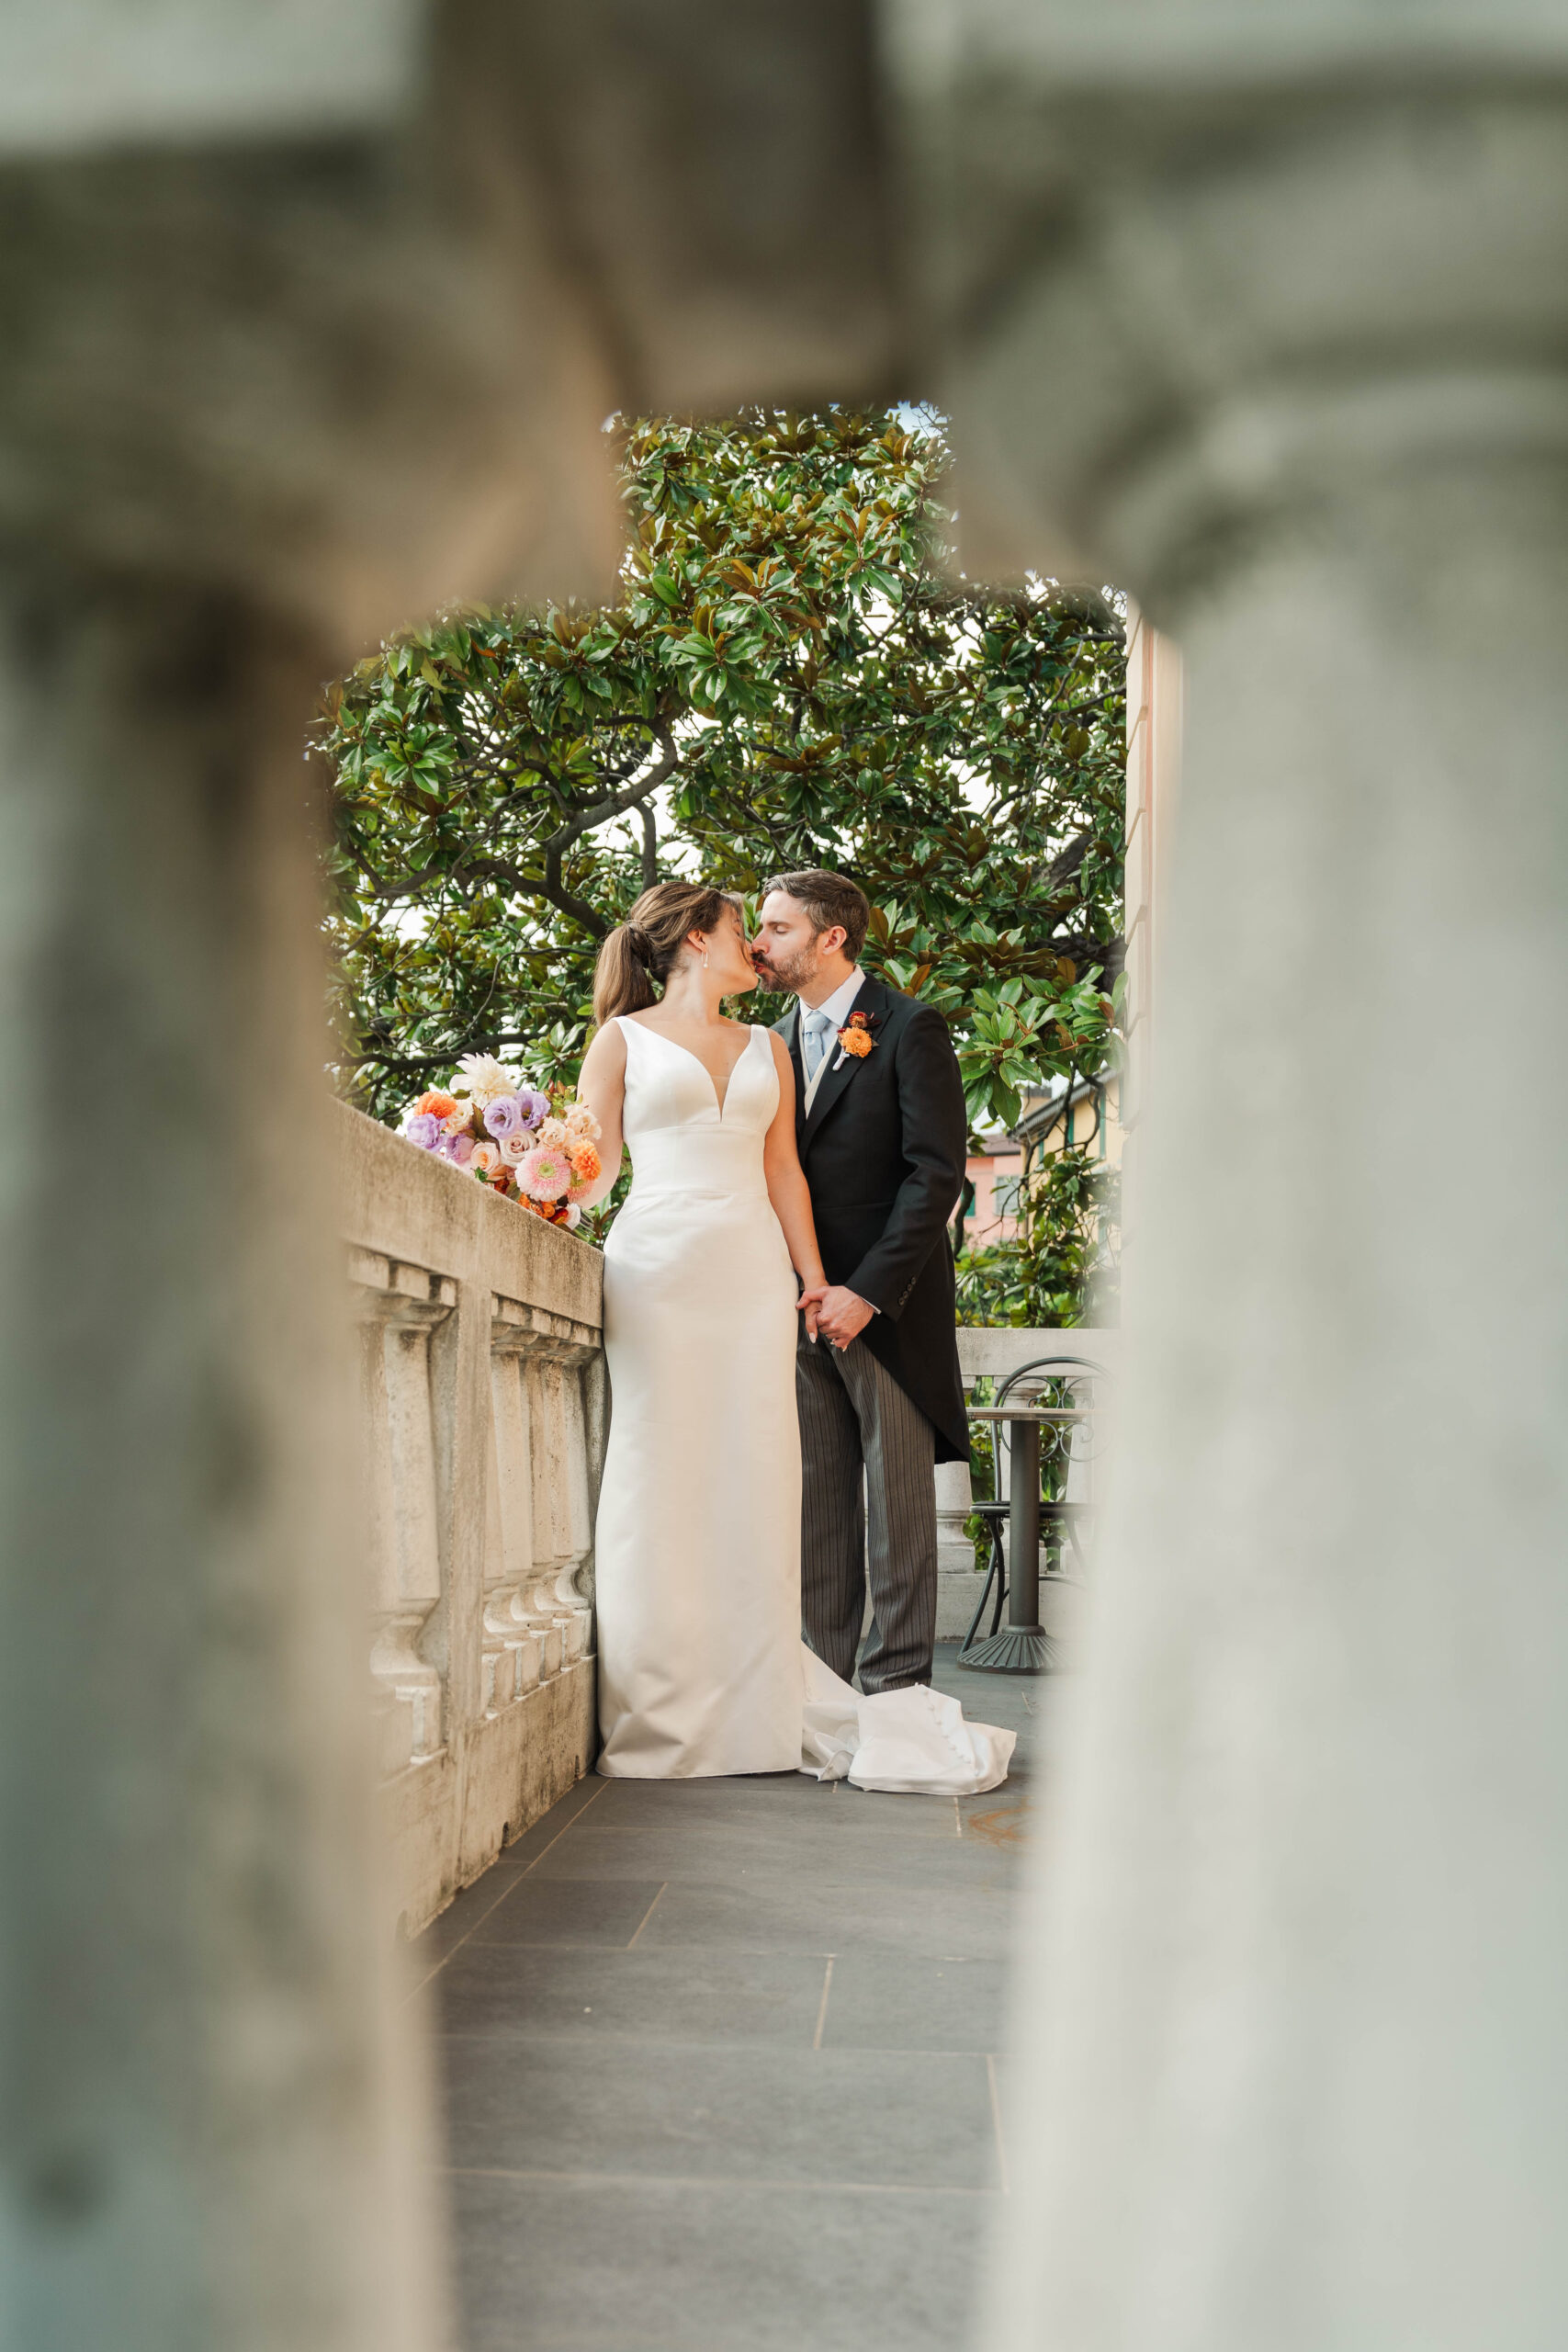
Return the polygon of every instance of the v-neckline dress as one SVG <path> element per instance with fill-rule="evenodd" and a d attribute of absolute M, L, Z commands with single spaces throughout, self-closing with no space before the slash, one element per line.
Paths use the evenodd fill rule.
<path fill-rule="evenodd" d="M 629 1777 L 692 1777 L 793 1770 L 800 1765 L 803 1698 L 799 1578 L 800 1453 L 795 1395 L 795 1277 L 764 1180 L 763 1147 L 780 1096 L 769 1032 L 755 1026 L 731 1071 L 722 1107 L 711 1072 L 692 1052 L 630 1017 L 620 1020 L 626 1050 L 623 1131 L 633 1164 L 633 1186 L 605 1244 L 604 1329 L 613 1401 L 594 1547 L 604 1774 Z"/>
<path fill-rule="evenodd" d="M 611 1387 L 610 1426 L 596 1525 L 595 1570 L 602 1775 L 664 1780 L 804 1770 L 871 1789 L 947 1795 L 977 1792 L 1005 1780 L 1015 1735 L 964 1720 L 959 1702 L 921 1685 L 863 1696 L 838 1678 L 801 1640 L 801 1454 L 795 1394 L 796 1280 L 764 1177 L 764 1143 L 781 1098 L 770 1032 L 753 1025 L 720 1102 L 713 1075 L 691 1051 L 628 1016 L 619 1020 L 627 1048 L 622 1129 L 634 1166 L 631 1191 L 607 1238 L 604 1272 L 604 1337 Z"/>

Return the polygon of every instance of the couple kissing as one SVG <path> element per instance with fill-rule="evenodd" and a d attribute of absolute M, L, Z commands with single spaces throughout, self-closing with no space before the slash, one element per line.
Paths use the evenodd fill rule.
<path fill-rule="evenodd" d="M 629 1150 L 634 1181 L 604 1249 L 604 1333 L 613 1403 L 595 1536 L 603 1774 L 679 1779 L 806 1770 L 870 1786 L 951 1793 L 992 1786 L 1004 1777 L 1012 1736 L 964 1720 L 958 1703 L 931 1690 L 938 1574 L 933 1464 L 967 1456 L 948 1226 L 963 1185 L 966 1134 L 962 1080 L 944 1021 L 859 969 L 869 902 L 847 877 L 814 869 L 770 880 L 752 940 L 739 899 L 696 884 L 669 880 L 646 892 L 601 950 L 594 989 L 595 1031 L 579 1091 L 600 1122 L 602 1170 L 589 1202 L 608 1193 Z M 772 1030 L 723 1018 L 723 1002 L 761 987 L 794 992 L 797 1007 Z"/>

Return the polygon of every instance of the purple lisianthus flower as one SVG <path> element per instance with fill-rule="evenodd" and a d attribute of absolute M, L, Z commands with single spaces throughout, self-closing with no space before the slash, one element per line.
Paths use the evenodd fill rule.
<path fill-rule="evenodd" d="M 515 1099 L 521 1107 L 524 1125 L 531 1129 L 537 1127 L 548 1112 L 549 1101 L 547 1095 L 533 1090 L 523 1090 Z"/>
<path fill-rule="evenodd" d="M 492 1101 L 486 1108 L 483 1114 L 484 1125 L 491 1136 L 499 1141 L 517 1131 L 525 1122 L 521 1098 L 516 1095 L 502 1095 Z"/>
<path fill-rule="evenodd" d="M 445 1136 L 440 1148 L 456 1165 L 466 1166 L 471 1160 L 476 1148 L 476 1139 L 466 1130 Z"/>
<path fill-rule="evenodd" d="M 422 1149 L 434 1150 L 442 1137 L 440 1122 L 430 1113 L 414 1114 L 409 1121 L 404 1130 L 405 1138 Z"/>

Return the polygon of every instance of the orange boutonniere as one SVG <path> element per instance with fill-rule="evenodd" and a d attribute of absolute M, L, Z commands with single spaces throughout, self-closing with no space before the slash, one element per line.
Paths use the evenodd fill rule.
<path fill-rule="evenodd" d="M 874 1017 L 861 1011 L 852 1012 L 847 1023 L 837 1031 L 840 1047 L 839 1067 L 846 1055 L 857 1059 L 869 1056 L 876 1042 L 873 1032 Z"/>

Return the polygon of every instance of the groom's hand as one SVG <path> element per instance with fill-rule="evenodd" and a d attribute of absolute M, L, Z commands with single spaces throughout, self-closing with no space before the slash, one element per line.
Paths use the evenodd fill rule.
<path fill-rule="evenodd" d="M 818 1329 L 841 1351 L 871 1320 L 874 1310 L 870 1304 L 844 1285 L 829 1285 L 822 1295 L 817 1308 Z"/>

